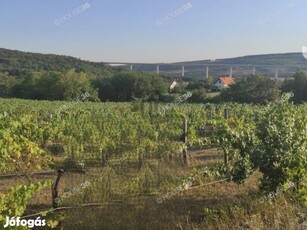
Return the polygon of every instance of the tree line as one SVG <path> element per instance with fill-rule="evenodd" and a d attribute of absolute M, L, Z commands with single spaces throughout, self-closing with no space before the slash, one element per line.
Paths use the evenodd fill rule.
<path fill-rule="evenodd" d="M 0 71 L 0 97 L 9 98 L 19 98 L 37 100 L 72 100 L 87 92 L 90 96 L 86 100 L 93 101 L 114 101 L 119 102 L 130 101 L 134 98 L 139 98 L 145 101 L 157 101 L 161 100 L 162 96 L 167 93 L 167 84 L 163 78 L 153 74 L 136 72 L 118 71 L 110 76 L 102 77 L 98 77 L 82 72 L 77 72 L 74 68 L 62 73 L 55 71 L 48 72 L 42 71 L 33 72 L 28 74 L 24 77 L 18 78 L 11 76 L 6 72 L 2 73 Z"/>
<path fill-rule="evenodd" d="M 155 74 L 141 72 L 118 70 L 104 76 L 96 76 L 91 73 L 81 72 L 74 69 L 71 69 L 63 72 L 57 71 L 33 71 L 21 77 L 12 76 L 7 72 L 0 72 L 0 97 L 9 98 L 19 98 L 37 100 L 72 100 L 87 92 L 91 96 L 85 99 L 91 101 L 103 101 L 122 102 L 136 100 L 140 100 L 146 102 L 171 102 L 188 91 L 193 95 L 187 101 L 193 103 L 204 103 L 208 102 L 212 103 L 233 102 L 243 103 L 264 104 L 270 101 L 276 100 L 283 92 L 292 92 L 295 96 L 291 99 L 296 103 L 302 103 L 307 102 L 307 76 L 305 72 L 300 71 L 296 73 L 290 78 L 282 82 L 259 75 L 250 75 L 236 81 L 236 84 L 231 85 L 225 89 L 217 89 L 213 84 L 214 82 L 212 77 L 204 81 L 200 80 L 187 79 L 180 81 L 171 94 L 169 91 L 169 79 Z M 217 91 L 219 95 L 212 97 L 208 91 Z"/>
<path fill-rule="evenodd" d="M 282 93 L 290 93 L 290 92 L 294 94 L 292 101 L 297 104 L 307 102 L 307 77 L 306 73 L 302 71 L 298 71 L 291 77 L 282 82 L 272 79 L 258 75 L 252 75 L 245 78 L 233 85 L 232 85 L 227 89 L 222 91 L 220 97 L 220 101 L 226 101 L 242 103 L 264 104 L 271 101 L 278 99 Z"/>

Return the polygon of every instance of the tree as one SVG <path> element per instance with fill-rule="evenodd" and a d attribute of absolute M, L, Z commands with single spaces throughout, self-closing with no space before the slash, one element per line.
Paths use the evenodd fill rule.
<path fill-rule="evenodd" d="M 195 103 L 201 103 L 205 102 L 206 98 L 206 93 L 204 89 L 196 89 L 192 91 L 192 95 L 188 100 L 188 102 Z"/>
<path fill-rule="evenodd" d="M 87 61 L 83 61 L 79 59 L 67 56 L 60 55 L 42 54 L 23 52 L 4 49 L 0 48 L 0 71 L 8 71 L 10 76 L 16 76 L 16 78 L 21 78 L 34 72 L 50 72 L 54 71 L 61 72 L 65 72 L 70 69 L 75 69 L 77 73 L 84 72 L 88 74 L 92 74 L 98 77 L 109 76 L 114 70 L 111 66 L 100 63 L 91 62 Z"/>
<path fill-rule="evenodd" d="M 145 74 L 144 73 L 138 75 L 133 88 L 133 96 L 139 98 L 141 98 L 146 101 L 157 101 L 161 98 L 162 94 L 167 92 L 167 86 L 163 78 L 156 76 L 157 75 Z"/>
<path fill-rule="evenodd" d="M 10 97 L 12 88 L 17 84 L 17 81 L 15 77 L 11 76 L 6 72 L 2 73 L 1 71 L 0 74 L 0 97 Z"/>
<path fill-rule="evenodd" d="M 198 81 L 194 80 L 193 82 L 189 82 L 186 88 L 186 90 L 197 90 L 204 89 L 204 87 L 205 85 L 203 81 Z"/>
<path fill-rule="evenodd" d="M 209 76 L 207 80 L 206 78 L 204 82 L 204 87 L 207 89 L 211 89 L 213 86 L 213 80 L 214 80 L 212 76 Z"/>
<path fill-rule="evenodd" d="M 74 69 L 70 69 L 72 70 L 69 70 L 65 73 L 61 75 L 61 77 L 59 81 L 59 86 L 61 90 L 62 93 L 61 98 L 65 100 L 73 100 L 77 98 L 82 94 L 86 93 L 86 92 L 90 94 L 90 98 L 88 98 L 92 101 L 97 101 L 99 100 L 98 96 L 98 92 L 92 87 L 91 82 L 89 78 L 86 74 L 82 72 L 80 73 L 76 73 Z"/>
<path fill-rule="evenodd" d="M 295 73 L 292 79 L 285 81 L 282 87 L 282 91 L 285 92 L 292 92 L 294 95 L 292 99 L 295 103 L 302 103 L 307 101 L 307 76 L 305 72 L 300 71 L 296 73 Z"/>
<path fill-rule="evenodd" d="M 20 98 L 40 100 L 73 100 L 79 98 L 83 94 L 87 92 L 90 96 L 87 100 L 94 101 L 99 101 L 98 92 L 92 86 L 90 78 L 84 72 L 76 73 L 74 69 L 72 69 L 64 73 L 58 72 L 34 72 L 28 75 L 23 79 L 21 83 L 17 84 L 12 91 L 12 96 Z"/>
<path fill-rule="evenodd" d="M 243 80 L 232 85 L 228 89 L 222 90 L 221 97 L 221 101 L 229 101 L 243 103 L 247 103 L 264 104 L 267 102 L 275 100 L 279 97 L 280 93 L 279 85 L 276 81 L 257 75 L 251 75 Z"/>
<path fill-rule="evenodd" d="M 102 101 L 131 101 L 133 97 L 139 98 L 145 101 L 152 101 L 159 100 L 163 93 L 167 93 L 167 85 L 164 80 L 164 79 L 156 75 L 146 73 L 136 72 L 128 72 L 124 71 L 119 73 L 118 73 L 109 78 L 105 78 L 100 81 L 99 90 L 99 96 Z"/>
<path fill-rule="evenodd" d="M 27 74 L 23 80 L 18 84 L 13 87 L 12 92 L 12 96 L 14 97 L 28 99 L 43 99 L 38 90 L 37 85 L 44 73 L 42 72 L 34 72 Z"/>
<path fill-rule="evenodd" d="M 303 127 L 307 127 L 307 118 L 303 109 L 296 106 L 289 102 L 290 94 L 285 94 L 280 100 L 268 104 L 264 109 L 256 111 L 254 121 L 248 121 L 245 116 L 234 120 L 231 128 L 227 123 L 220 132 L 220 142 L 231 150 L 229 155 L 230 171 L 235 181 L 240 182 L 244 181 L 254 171 L 259 170 L 262 174 L 260 181 L 260 188 L 266 192 L 275 191 L 280 187 L 290 182 L 295 183 L 297 192 L 302 195 L 301 197 L 303 202 L 307 202 L 307 187 L 304 182 L 307 178 L 307 140 L 306 131 Z"/>
<path fill-rule="evenodd" d="M 110 79 L 110 83 L 108 83 L 112 86 L 109 88 L 110 89 L 106 88 L 103 90 L 112 97 L 106 99 L 113 101 L 130 101 L 133 95 L 133 91 L 135 80 L 136 82 L 136 77 L 134 73 L 130 72 L 121 72 L 123 73 L 116 74 Z"/>
<path fill-rule="evenodd" d="M 59 100 L 63 99 L 61 93 L 61 88 L 59 82 L 61 78 L 61 73 L 59 72 L 51 72 L 43 75 L 38 81 L 36 87 L 39 96 L 40 97 L 36 99 L 51 100 Z"/>

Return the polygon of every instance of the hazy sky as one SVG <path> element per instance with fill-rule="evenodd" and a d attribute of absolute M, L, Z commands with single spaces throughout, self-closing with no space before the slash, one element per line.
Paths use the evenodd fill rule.
<path fill-rule="evenodd" d="M 169 62 L 193 60 L 222 58 L 267 53 L 301 52 L 302 46 L 307 44 L 307 0 L 156 0 L 48 0 L 0 0 L 0 47 L 25 51 L 69 55 L 92 61 L 143 62 Z"/>

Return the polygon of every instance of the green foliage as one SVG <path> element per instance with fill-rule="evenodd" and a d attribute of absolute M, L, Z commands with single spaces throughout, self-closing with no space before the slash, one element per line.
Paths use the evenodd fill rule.
<path fill-rule="evenodd" d="M 285 92 L 292 92 L 294 95 L 295 96 L 291 99 L 296 103 L 302 103 L 307 101 L 307 76 L 305 72 L 300 71 L 296 73 L 295 73 L 292 79 L 285 81 L 282 87 L 282 90 Z"/>
<path fill-rule="evenodd" d="M 48 166 L 49 151 L 55 145 L 63 146 L 63 157 L 70 159 L 65 162 L 66 166 L 74 169 L 79 167 L 78 162 L 85 166 L 93 166 L 105 164 L 124 175 L 127 169 L 121 166 L 130 161 L 139 162 L 140 173 L 133 181 L 133 187 L 129 191 L 136 192 L 133 188 L 137 187 L 144 192 L 150 192 L 152 186 L 152 166 L 142 166 L 142 158 L 149 159 L 167 159 L 171 156 L 181 155 L 183 148 L 188 147 L 179 140 L 182 133 L 182 117 L 187 117 L 189 125 L 188 136 L 192 146 L 194 142 L 202 146 L 210 146 L 218 144 L 227 152 L 229 159 L 227 168 L 216 166 L 217 169 L 209 169 L 203 172 L 204 175 L 226 177 L 230 174 L 236 182 L 241 182 L 257 169 L 262 172 L 261 188 L 270 192 L 277 186 L 292 181 L 298 185 L 297 196 L 304 202 L 306 198 L 306 187 L 303 182 L 306 178 L 306 105 L 295 106 L 284 99 L 277 103 L 266 107 L 235 104 L 225 104 L 217 107 L 211 104 L 202 105 L 186 104 L 161 105 L 154 103 L 73 103 L 71 107 L 64 109 L 59 109 L 70 103 L 64 102 L 31 101 L 12 99 L 0 99 L 0 141 L 2 157 L 0 162 L 3 172 L 16 172 L 31 171 Z M 206 123 L 214 135 L 202 137 L 196 127 L 203 127 Z M 103 201 L 108 201 L 112 196 L 112 187 L 110 181 L 108 186 L 103 188 L 102 183 L 97 183 L 101 188 L 109 191 L 108 196 L 102 196 Z M 158 115 L 154 106 L 166 107 L 164 115 Z M 230 118 L 226 120 L 223 113 L 226 107 L 230 112 Z M 184 183 L 194 178 L 195 173 L 183 180 Z"/>
<path fill-rule="evenodd" d="M 77 162 L 77 160 L 72 158 L 66 158 L 63 163 L 63 164 L 62 168 L 67 172 L 71 171 L 75 171 L 82 172 L 83 170 L 82 165 L 83 167 L 82 163 Z"/>
<path fill-rule="evenodd" d="M 180 95 L 178 94 L 166 94 L 161 97 L 161 101 L 167 103 L 171 103 L 175 101 L 179 96 L 180 98 Z"/>
<path fill-rule="evenodd" d="M 229 163 L 228 167 L 229 173 L 233 176 L 233 180 L 239 182 L 243 181 L 257 169 L 262 173 L 260 188 L 267 192 L 276 191 L 277 188 L 289 182 L 293 182 L 297 185 L 296 189 L 304 203 L 306 196 L 303 191 L 306 191 L 307 167 L 307 123 L 306 110 L 293 105 L 289 101 L 289 95 L 284 95 L 280 100 L 254 112 L 254 118 L 247 116 L 233 117 L 221 123 L 219 129 L 214 137 L 223 148 L 229 159 Z"/>
<path fill-rule="evenodd" d="M 10 50 L 0 48 L 0 97 L 13 97 L 29 99 L 48 100 L 73 100 L 83 93 L 87 92 L 92 96 L 87 100 L 94 101 L 98 101 L 97 89 L 99 88 L 99 99 L 103 101 L 130 101 L 132 96 L 147 101 L 164 101 L 162 96 L 167 90 L 167 86 L 160 76 L 145 73 L 133 72 L 121 72 L 119 68 L 116 68 L 99 63 L 90 62 L 67 56 L 36 54 Z M 262 104 L 274 100 L 279 96 L 280 92 L 278 83 L 267 78 L 263 78 L 259 76 L 248 76 L 246 80 L 233 85 L 228 89 L 222 92 L 221 98 L 210 99 L 211 102 L 230 101 L 244 103 L 257 103 Z M 267 55 L 265 58 L 256 56 L 237 58 L 234 61 L 243 63 L 260 62 L 266 65 L 268 61 L 274 64 L 281 64 L 290 60 L 292 64 L 291 70 L 304 68 L 304 61 L 301 55 L 293 54 L 286 54 L 282 55 Z M 307 85 L 305 72 L 298 72 L 292 77 L 295 79 L 286 81 L 282 88 L 283 92 L 293 92 L 295 95 L 293 99 L 295 103 L 301 103 L 307 101 L 306 89 Z M 176 87 L 173 92 L 182 94 L 187 90 L 199 90 L 203 88 L 215 90 L 212 86 L 212 78 L 210 75 L 209 79 L 196 81 L 195 78 L 186 77 L 182 80 L 190 83 L 187 84 L 183 82 Z M 152 66 L 143 65 L 136 68 L 147 70 L 152 69 Z M 166 70 L 174 71 L 178 68 L 174 66 L 165 66 Z M 229 64 L 230 60 L 217 60 L 216 63 Z M 200 61 L 204 64 L 211 62 L 205 61 Z M 217 71 L 210 68 L 210 71 Z M 294 63 L 299 63 L 296 67 Z"/>
<path fill-rule="evenodd" d="M 9 97 L 11 95 L 11 91 L 12 89 L 17 83 L 18 82 L 14 77 L 10 76 L 9 75 L 7 72 L 0 72 L 0 97 Z"/>
<path fill-rule="evenodd" d="M 8 76 L 13 76 L 19 78 L 32 74 L 34 72 L 42 72 L 46 73 L 55 71 L 63 73 L 71 69 L 75 69 L 77 73 L 84 72 L 91 76 L 95 76 L 99 78 L 105 77 L 110 75 L 113 71 L 112 67 L 106 65 L 101 63 L 97 63 L 80 60 L 80 59 L 67 56 L 44 54 L 32 53 L 16 51 L 5 49 L 0 48 L 0 72 L 8 72 Z"/>
<path fill-rule="evenodd" d="M 192 91 L 193 90 L 197 90 L 204 89 L 204 82 L 202 81 L 192 81 L 194 82 L 189 82 L 187 86 L 186 85 L 186 90 Z"/>
<path fill-rule="evenodd" d="M 89 78 L 86 74 L 82 72 L 80 73 L 76 73 L 75 70 L 70 70 L 65 73 L 65 74 L 61 76 L 59 83 L 60 83 L 60 87 L 62 94 L 62 98 L 65 100 L 72 100 L 77 98 L 82 94 L 87 92 L 90 96 L 90 100 L 93 101 L 98 101 L 98 92 L 94 89 L 92 88 L 91 83 Z"/>
<path fill-rule="evenodd" d="M 190 81 L 186 87 L 186 90 L 192 91 L 193 90 L 210 89 L 212 88 L 213 84 L 213 77 L 211 76 L 209 76 L 208 79 L 202 80 L 195 80 L 191 82 Z"/>
<path fill-rule="evenodd" d="M 99 94 L 101 101 L 115 101 L 120 102 L 127 101 L 131 101 L 133 97 L 141 99 L 144 101 L 156 101 L 160 99 L 163 94 L 167 92 L 167 86 L 164 80 L 160 77 L 156 75 L 146 73 L 134 72 L 123 72 L 116 74 L 110 78 L 103 79 L 100 81 Z"/>
<path fill-rule="evenodd" d="M 34 141 L 40 134 L 37 126 L 27 122 L 32 122 L 31 117 L 27 116 L 21 116 L 17 118 L 14 118 L 7 116 L 0 115 L 0 173 L 11 172 L 25 173 L 34 170 L 39 170 L 43 167 L 47 165 L 49 158 L 45 154 L 38 144 Z M 29 134 L 31 135 L 29 138 Z"/>
<path fill-rule="evenodd" d="M 186 82 L 178 81 L 177 80 L 177 84 L 176 87 L 170 92 L 173 94 L 182 94 L 186 93 L 187 89 L 186 90 L 187 84 Z"/>
<path fill-rule="evenodd" d="M 212 76 L 208 76 L 207 80 L 206 78 L 204 82 L 204 87 L 207 89 L 211 89 L 213 85 L 214 80 Z"/>
<path fill-rule="evenodd" d="M 11 116 L 6 112 L 0 114 L 0 173 L 2 174 L 6 173 L 25 174 L 31 173 L 31 172 L 47 168 L 51 158 L 46 154 L 37 141 L 43 133 L 33 121 L 31 116 L 27 115 Z M 46 182 L 42 182 L 35 184 L 30 183 L 27 185 L 20 185 L 12 187 L 9 191 L 0 192 L 0 225 L 3 226 L 6 220 L 6 216 L 13 217 L 22 216 L 26 209 L 27 202 L 33 195 L 52 183 L 48 181 Z M 28 229 L 21 227 L 17 229 Z"/>
<path fill-rule="evenodd" d="M 0 226 L 4 226 L 6 221 L 6 216 L 13 217 L 21 217 L 24 213 L 26 209 L 26 205 L 30 198 L 36 193 L 49 186 L 51 186 L 52 181 L 49 181 L 45 182 L 40 182 L 35 184 L 25 185 L 19 185 L 12 188 L 5 194 L 0 194 Z M 19 229 L 28 229 L 26 228 L 22 228 L 22 227 Z"/>
<path fill-rule="evenodd" d="M 191 93 L 192 95 L 188 100 L 188 102 L 195 103 L 201 103 L 205 102 L 206 98 L 207 98 L 206 93 L 204 89 L 195 89 L 197 90 L 193 90 Z"/>
<path fill-rule="evenodd" d="M 276 100 L 280 94 L 279 86 L 277 82 L 268 78 L 262 77 L 258 75 L 252 75 L 237 83 L 232 85 L 228 88 L 222 91 L 221 96 L 222 101 L 228 101 L 241 103 L 245 103 L 264 104 L 270 101 Z"/>
<path fill-rule="evenodd" d="M 259 148 L 254 151 L 255 156 L 259 156 L 258 163 L 260 171 L 263 173 L 263 177 L 261 187 L 267 190 L 275 189 L 279 186 L 291 181 L 297 184 L 297 189 L 301 190 L 304 185 L 302 184 L 307 178 L 307 119 L 306 114 L 293 105 L 288 100 L 288 95 L 286 95 L 276 104 L 272 104 L 257 118 L 257 126 L 259 127 L 256 132 L 257 137 L 261 140 Z"/>
<path fill-rule="evenodd" d="M 44 74 L 39 80 L 37 84 L 32 87 L 32 92 L 36 91 L 36 95 L 34 95 L 35 99 L 54 100 L 61 100 L 65 99 L 63 96 L 63 91 L 64 85 L 61 85 L 61 81 L 62 75 L 60 72 L 51 72 Z M 23 88 L 25 87 L 20 87 Z"/>
<path fill-rule="evenodd" d="M 28 75 L 23 80 L 20 84 L 16 84 L 12 90 L 12 96 L 21 98 L 43 100 L 69 100 L 71 101 L 77 98 L 84 93 L 88 93 L 90 96 L 87 100 L 94 101 L 99 101 L 98 92 L 92 86 L 90 79 L 88 75 L 82 72 L 78 74 L 73 68 L 64 73 L 56 72 L 51 72 L 47 73 L 41 72 L 35 72 Z"/>

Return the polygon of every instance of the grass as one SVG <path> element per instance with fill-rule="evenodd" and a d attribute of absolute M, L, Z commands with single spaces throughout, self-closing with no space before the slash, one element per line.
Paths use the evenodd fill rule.
<path fill-rule="evenodd" d="M 91 182 L 90 186 L 66 198 L 60 206 L 77 206 L 84 203 L 102 203 L 102 206 L 77 208 L 65 211 L 64 229 L 74 229 L 78 230 L 87 229 L 176 229 L 193 229 L 197 230 L 206 229 L 296 229 L 306 220 L 307 208 L 302 207 L 285 195 L 280 195 L 276 201 L 270 200 L 264 203 L 259 202 L 261 195 L 258 190 L 257 183 L 260 175 L 256 173 L 243 184 L 237 184 L 226 181 L 212 184 L 205 185 L 220 178 L 206 178 L 199 174 L 193 177 L 193 185 L 189 190 L 178 191 L 182 183 L 182 179 L 188 177 L 193 172 L 193 168 L 201 168 L 223 162 L 223 155 L 216 148 L 204 151 L 192 151 L 188 166 L 182 165 L 182 160 L 175 158 L 169 161 L 161 160 L 145 160 L 140 168 L 137 162 L 122 162 L 118 159 L 112 159 L 102 167 L 88 167 L 85 174 L 66 172 L 60 181 L 59 194 L 62 195 L 70 191 L 87 181 Z M 32 198 L 27 210 L 27 215 L 51 208 L 51 190 L 47 188 Z M 35 178 L 1 179 L 0 184 L 1 192 L 15 184 L 22 184 L 49 179 L 55 180 L 55 176 L 49 175 L 47 176 L 36 176 Z M 157 198 L 164 196 L 170 194 L 162 203 L 157 203 Z M 58 157 L 56 163 L 64 160 Z"/>
<path fill-rule="evenodd" d="M 212 98 L 220 95 L 220 92 L 210 92 L 212 93 L 207 93 L 206 96 L 210 98 Z"/>

